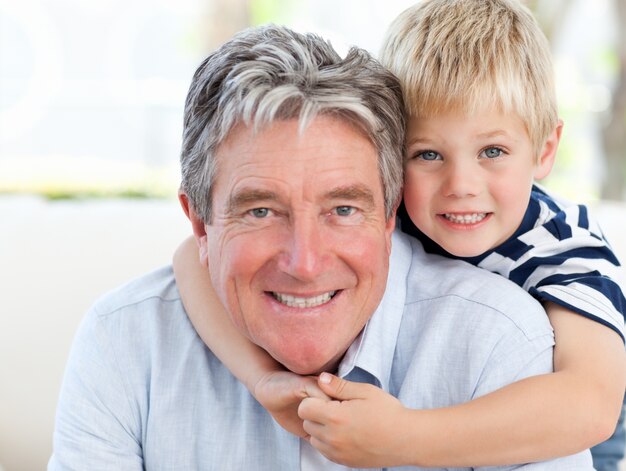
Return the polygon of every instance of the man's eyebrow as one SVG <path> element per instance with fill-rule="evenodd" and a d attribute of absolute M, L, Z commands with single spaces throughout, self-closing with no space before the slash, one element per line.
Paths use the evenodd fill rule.
<path fill-rule="evenodd" d="M 327 199 L 337 199 L 351 201 L 358 201 L 370 207 L 375 206 L 375 199 L 372 190 L 365 186 L 361 185 L 352 185 L 335 188 L 325 194 Z"/>
<path fill-rule="evenodd" d="M 278 198 L 277 194 L 271 191 L 255 189 L 248 189 L 244 188 L 232 194 L 228 200 L 227 209 L 228 212 L 236 212 L 239 208 L 255 203 L 267 201 L 276 201 Z"/>

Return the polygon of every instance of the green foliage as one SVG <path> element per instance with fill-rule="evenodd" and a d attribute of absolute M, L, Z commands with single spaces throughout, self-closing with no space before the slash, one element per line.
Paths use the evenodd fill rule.
<path fill-rule="evenodd" d="M 287 23 L 291 16 L 291 11 L 290 7 L 293 3 L 292 1 L 282 0 L 250 0 L 249 7 L 251 25 L 257 25 L 271 22 L 281 24 Z"/>
<path fill-rule="evenodd" d="M 164 199 L 174 197 L 175 193 L 169 192 L 168 193 L 150 190 L 136 189 L 122 189 L 118 190 L 110 189 L 109 190 L 103 189 L 51 189 L 41 189 L 37 191 L 13 191 L 0 189 L 0 196 L 7 195 L 30 194 L 36 194 L 51 201 L 83 200 L 100 199 Z"/>

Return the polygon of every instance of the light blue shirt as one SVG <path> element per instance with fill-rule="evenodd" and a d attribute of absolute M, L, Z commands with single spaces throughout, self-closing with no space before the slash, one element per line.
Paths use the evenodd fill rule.
<path fill-rule="evenodd" d="M 170 266 L 138 279 L 99 300 L 84 319 L 72 347 L 59 400 L 54 436 L 54 451 L 48 470 L 217 470 L 300 470 L 302 462 L 311 463 L 310 450 L 301 453 L 301 441 L 281 429 L 200 340 L 185 314 Z M 465 402 L 522 378 L 551 371 L 553 334 L 544 311 L 527 293 L 505 279 L 465 263 L 425 254 L 419 242 L 397 232 L 394 236 L 390 270 L 385 297 L 359 337 L 351 345 L 339 367 L 339 374 L 347 379 L 370 382 L 387 390 L 410 408 L 435 408 Z M 514 469 L 543 470 L 593 470 L 589 453 L 585 452 L 571 457 Z"/>

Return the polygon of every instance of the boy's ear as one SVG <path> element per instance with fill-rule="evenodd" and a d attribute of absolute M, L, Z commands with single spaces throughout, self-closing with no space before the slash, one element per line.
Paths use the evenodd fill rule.
<path fill-rule="evenodd" d="M 540 153 L 534 175 L 535 179 L 539 180 L 547 176 L 550 172 L 554 163 L 563 128 L 563 121 L 559 118 L 557 125 L 546 141 Z"/>

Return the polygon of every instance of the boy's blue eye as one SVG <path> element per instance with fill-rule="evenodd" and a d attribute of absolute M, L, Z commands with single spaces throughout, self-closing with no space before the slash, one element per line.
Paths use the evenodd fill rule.
<path fill-rule="evenodd" d="M 503 152 L 502 150 L 496 147 L 491 147 L 484 150 L 483 153 L 487 158 L 491 159 L 496 158 L 501 156 Z"/>
<path fill-rule="evenodd" d="M 416 157 L 422 160 L 429 161 L 441 160 L 441 158 L 440 154 L 434 151 L 424 151 L 417 154 Z"/>
<path fill-rule="evenodd" d="M 269 209 L 267 208 L 256 208 L 249 211 L 249 212 L 253 217 L 258 218 L 264 218 L 268 216 L 269 214 Z"/>

